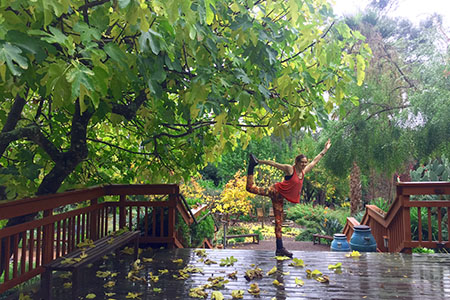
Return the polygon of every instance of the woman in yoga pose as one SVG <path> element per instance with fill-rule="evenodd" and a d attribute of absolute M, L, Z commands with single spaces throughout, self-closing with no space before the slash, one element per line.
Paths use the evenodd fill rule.
<path fill-rule="evenodd" d="M 283 202 L 285 199 L 293 203 L 300 203 L 300 194 L 303 183 L 304 175 L 312 169 L 327 152 L 331 145 L 330 139 L 328 140 L 323 149 L 309 164 L 306 156 L 302 154 L 298 155 L 295 159 L 294 165 L 282 164 L 267 160 L 263 160 L 257 159 L 252 153 L 250 155 L 246 188 L 247 191 L 256 194 L 270 197 L 272 202 L 275 219 L 276 251 L 276 256 L 287 256 L 292 257 L 292 253 L 286 250 L 283 246 L 282 240 Z M 259 164 L 263 164 L 271 166 L 283 171 L 285 175 L 284 180 L 269 187 L 259 187 L 254 184 L 254 167 Z"/>

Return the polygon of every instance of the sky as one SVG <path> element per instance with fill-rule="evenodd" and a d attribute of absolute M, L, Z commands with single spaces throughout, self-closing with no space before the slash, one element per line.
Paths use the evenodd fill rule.
<path fill-rule="evenodd" d="M 444 15 L 444 26 L 447 27 L 450 25 L 450 0 L 398 0 L 398 7 L 388 15 L 394 16 L 400 16 L 409 18 L 412 21 L 417 24 L 431 14 L 437 12 Z M 334 0 L 335 2 L 334 10 L 337 15 L 350 15 L 365 7 L 369 0 Z"/>

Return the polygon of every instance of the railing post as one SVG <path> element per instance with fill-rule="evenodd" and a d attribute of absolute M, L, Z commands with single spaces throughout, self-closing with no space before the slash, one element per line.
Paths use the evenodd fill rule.
<path fill-rule="evenodd" d="M 179 196 L 176 194 L 170 194 L 169 197 L 169 205 L 168 210 L 169 208 L 168 215 L 168 237 L 174 242 L 168 246 L 168 247 L 172 248 L 175 242 L 175 232 L 176 220 L 175 216 L 176 200 L 177 202 Z"/>
<path fill-rule="evenodd" d="M 98 223 L 99 213 L 98 209 L 93 210 L 95 211 L 91 211 L 90 216 L 90 239 L 93 240 L 97 240 L 98 238 L 98 234 L 99 234 L 97 225 Z M 95 199 L 91 199 L 90 202 L 91 207 L 93 206 L 97 206 L 98 202 L 98 200 L 96 197 Z"/>
<path fill-rule="evenodd" d="M 126 195 L 120 195 L 119 206 L 119 229 L 124 228 L 126 225 L 126 211 L 125 207 L 126 203 Z"/>
<path fill-rule="evenodd" d="M 43 227 L 43 233 L 42 254 L 42 264 L 45 264 L 53 260 L 54 244 L 54 224 L 52 223 L 44 226 Z M 44 211 L 43 216 L 44 219 L 53 215 L 53 209 L 49 209 Z"/>
<path fill-rule="evenodd" d="M 411 242 L 412 238 L 411 231 L 411 226 L 410 207 L 405 205 L 409 202 L 409 195 L 399 195 L 401 203 L 402 211 L 403 233 L 404 231 L 404 243 L 406 243 Z"/>

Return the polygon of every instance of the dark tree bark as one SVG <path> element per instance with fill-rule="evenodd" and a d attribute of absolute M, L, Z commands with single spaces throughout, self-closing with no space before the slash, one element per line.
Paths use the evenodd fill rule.
<path fill-rule="evenodd" d="M 351 215 L 355 214 L 361 209 L 361 205 L 362 191 L 360 173 L 361 175 L 360 169 L 356 162 L 353 162 L 353 164 L 350 176 L 350 197 L 351 211 Z"/>
<path fill-rule="evenodd" d="M 70 136 L 70 148 L 66 151 L 61 151 L 43 134 L 38 125 L 34 124 L 20 128 L 16 128 L 26 101 L 18 96 L 8 116 L 8 120 L 0 135 L 0 153 L 4 153 L 11 142 L 22 139 L 28 139 L 41 147 L 50 157 L 54 163 L 52 170 L 44 177 L 35 195 L 42 195 L 56 193 L 64 181 L 75 169 L 80 163 L 88 157 L 87 136 L 88 125 L 95 111 L 87 110 L 81 114 L 78 102 L 75 105 L 75 110 L 72 120 Z M 116 109 L 115 113 L 122 114 L 128 119 L 132 119 L 136 116 L 136 112 L 145 101 L 145 92 L 141 91 L 135 101 Z M 9 227 L 33 220 L 37 214 L 30 214 L 9 219 L 5 227 Z M 4 270 L 4 255 L 5 239 L 2 239 L 1 244 L 2 248 L 0 262 L 0 275 Z M 9 255 L 11 257 L 13 249 L 11 247 Z"/>

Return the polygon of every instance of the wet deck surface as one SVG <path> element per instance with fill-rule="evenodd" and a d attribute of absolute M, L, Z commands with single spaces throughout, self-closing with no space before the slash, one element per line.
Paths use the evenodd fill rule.
<path fill-rule="evenodd" d="M 276 261 L 272 251 L 250 250 L 205 250 L 206 255 L 203 259 L 195 253 L 195 249 L 175 249 L 171 250 L 146 250 L 140 255 L 142 269 L 135 273 L 135 281 L 126 278 L 132 269 L 132 256 L 124 254 L 104 260 L 82 271 L 80 299 L 85 299 L 88 294 L 95 294 L 95 299 L 195 299 L 189 296 L 190 289 L 210 283 L 209 278 L 222 276 L 229 281 L 219 290 L 226 299 L 231 299 L 232 290 L 244 290 L 243 299 L 258 299 L 248 292 L 251 283 L 257 283 L 260 289 L 260 299 L 321 299 L 450 299 L 450 256 L 446 254 L 396 254 L 364 253 L 358 258 L 350 258 L 339 252 L 312 252 L 294 251 L 294 257 L 304 260 L 305 267 L 290 266 L 291 260 Z M 63 287 L 63 283 L 71 280 L 60 278 L 55 274 L 53 293 L 55 299 L 70 299 L 70 289 Z M 189 265 L 202 269 L 202 273 L 191 273 L 187 279 L 176 279 L 173 275 L 179 275 L 179 270 Z M 307 279 L 307 269 L 320 271 L 329 277 L 329 283 L 322 283 L 314 279 Z M 262 269 L 263 278 L 248 281 L 244 277 L 246 270 L 254 269 L 253 264 Z M 233 266 L 219 266 L 221 260 L 232 256 L 237 260 Z M 119 272 L 116 276 L 100 278 L 95 275 L 99 271 Z M 341 273 L 336 273 L 327 266 L 342 263 Z M 207 299 L 211 299 L 214 289 L 206 287 Z M 237 279 L 229 279 L 227 275 L 237 270 Z M 295 282 L 295 278 L 303 280 L 304 285 L 300 287 Z M 266 275 L 274 266 L 278 271 L 271 275 Z M 151 281 L 150 272 L 159 279 L 157 282 Z M 216 264 L 205 264 L 206 258 L 218 263 Z M 116 283 L 111 287 L 104 287 L 110 280 Z M 153 258 L 152 262 L 143 262 L 143 258 Z M 283 284 L 277 286 L 272 283 L 276 279 Z M 172 261 L 180 259 L 183 261 L 178 263 Z"/>

